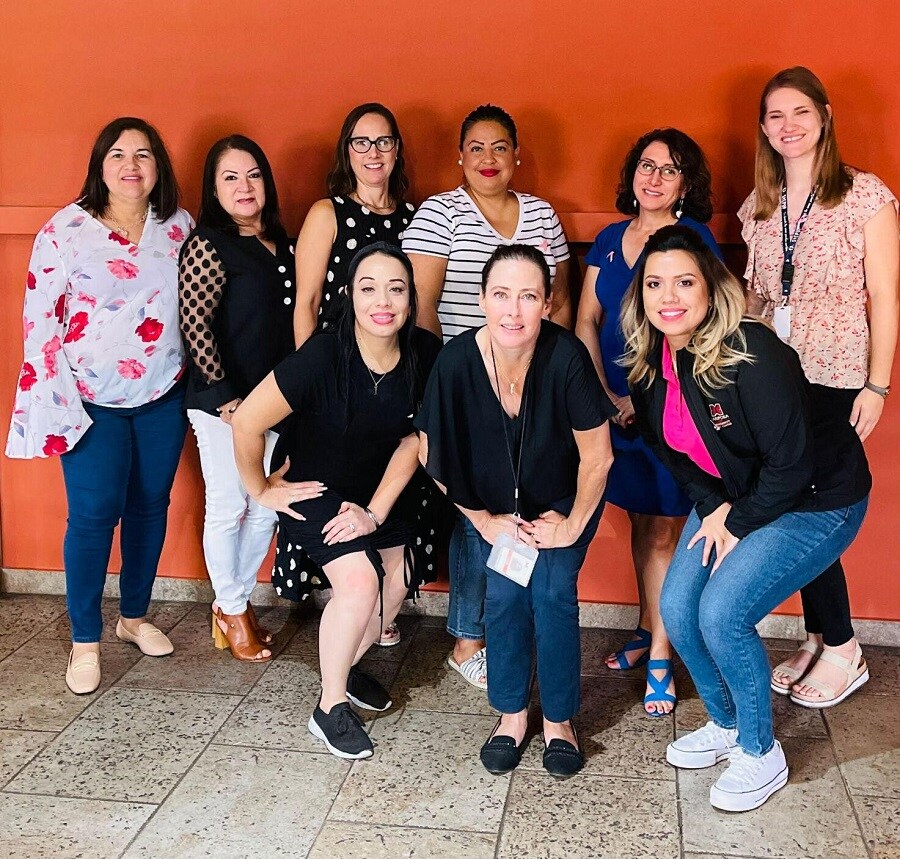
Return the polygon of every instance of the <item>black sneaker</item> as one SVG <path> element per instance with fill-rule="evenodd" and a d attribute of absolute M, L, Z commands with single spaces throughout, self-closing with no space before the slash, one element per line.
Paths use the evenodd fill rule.
<path fill-rule="evenodd" d="M 351 666 L 347 681 L 347 697 L 355 705 L 363 709 L 380 712 L 387 710 L 393 704 L 389 694 L 375 678 L 355 666 Z"/>
<path fill-rule="evenodd" d="M 346 759 L 360 759 L 370 757 L 373 753 L 373 745 L 359 717 L 345 701 L 334 706 L 328 714 L 317 705 L 308 723 L 308 729 L 314 736 L 323 741 L 330 752 L 338 757 Z"/>

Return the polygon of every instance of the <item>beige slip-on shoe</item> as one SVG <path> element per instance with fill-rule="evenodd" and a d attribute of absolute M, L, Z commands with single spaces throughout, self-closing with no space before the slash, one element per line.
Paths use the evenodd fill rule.
<path fill-rule="evenodd" d="M 165 634 L 151 623 L 145 622 L 140 624 L 136 635 L 129 632 L 124 626 L 120 617 L 117 623 L 116 630 L 116 635 L 120 640 L 136 644 L 144 655 L 157 657 L 171 654 L 174 648 L 171 642 Z"/>
<path fill-rule="evenodd" d="M 75 658 L 73 649 L 70 655 L 65 678 L 68 688 L 77 695 L 83 695 L 93 693 L 99 687 L 101 680 L 99 657 L 99 652 L 86 652 Z"/>

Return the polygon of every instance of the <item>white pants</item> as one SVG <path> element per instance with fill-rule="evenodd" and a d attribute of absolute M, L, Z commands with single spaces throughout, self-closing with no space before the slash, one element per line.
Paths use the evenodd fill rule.
<path fill-rule="evenodd" d="M 240 614 L 245 610 L 256 581 L 258 571 L 269 549 L 277 520 L 277 513 L 261 506 L 251 499 L 242 483 L 235 463 L 231 427 L 219 418 L 200 410 L 188 409 L 187 415 L 196 436 L 205 486 L 205 518 L 203 544 L 206 565 L 218 604 L 225 614 Z M 269 430 L 266 434 L 264 468 L 268 473 L 277 435 Z"/>

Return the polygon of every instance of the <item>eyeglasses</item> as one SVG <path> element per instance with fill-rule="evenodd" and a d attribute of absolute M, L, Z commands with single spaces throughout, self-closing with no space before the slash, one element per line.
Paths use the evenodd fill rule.
<path fill-rule="evenodd" d="M 395 137 L 391 136 L 382 136 L 375 139 L 364 137 L 351 137 L 349 140 L 350 147 L 356 152 L 362 154 L 367 153 L 371 148 L 373 144 L 379 152 L 388 152 L 394 149 L 397 141 Z"/>
<path fill-rule="evenodd" d="M 670 182 L 676 180 L 681 173 L 679 168 L 670 164 L 658 166 L 652 161 L 642 159 L 637 162 L 637 172 L 645 176 L 652 176 L 654 172 L 659 171 L 661 179 Z"/>

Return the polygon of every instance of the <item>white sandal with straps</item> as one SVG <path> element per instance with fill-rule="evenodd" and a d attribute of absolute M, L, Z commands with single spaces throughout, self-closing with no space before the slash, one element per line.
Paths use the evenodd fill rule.
<path fill-rule="evenodd" d="M 461 663 L 457 663 L 453 658 L 452 652 L 447 658 L 447 664 L 456 671 L 471 685 L 483 691 L 487 690 L 486 648 L 482 648 L 472 656 Z"/>
<path fill-rule="evenodd" d="M 853 659 L 847 659 L 827 650 L 819 656 L 819 661 L 823 661 L 845 672 L 847 680 L 846 686 L 839 693 L 833 686 L 806 676 L 802 683 L 811 687 L 821 694 L 822 698 L 811 698 L 805 697 L 795 692 L 791 692 L 790 700 L 804 707 L 814 709 L 824 709 L 837 705 L 867 682 L 869 678 L 869 672 L 866 664 L 862 657 L 862 652 L 858 642 Z"/>
<path fill-rule="evenodd" d="M 809 672 L 815 664 L 816 658 L 823 652 L 821 648 L 811 641 L 807 640 L 801 644 L 798 650 L 808 652 L 814 657 L 805 670 L 801 671 L 793 667 L 786 661 L 779 664 L 773 669 L 770 684 L 771 689 L 778 694 L 789 695 L 791 691 L 791 687 Z M 787 676 L 789 680 L 788 685 L 783 685 L 776 680 L 774 676 L 776 672 Z"/>

